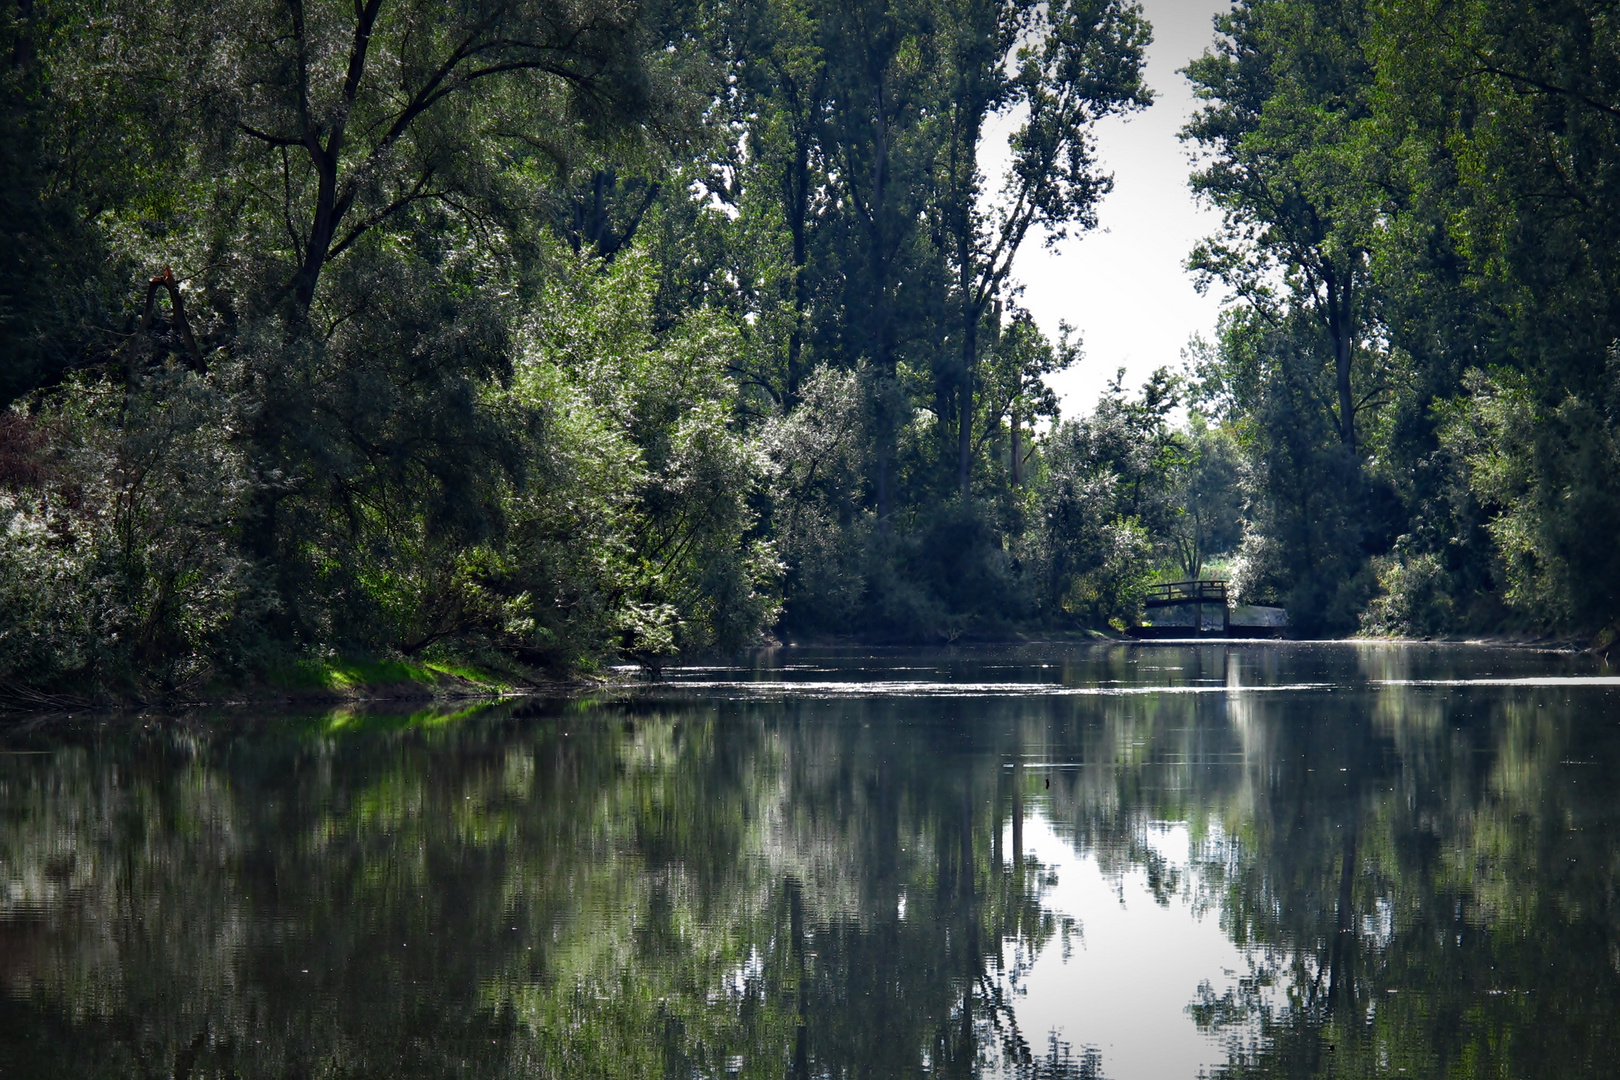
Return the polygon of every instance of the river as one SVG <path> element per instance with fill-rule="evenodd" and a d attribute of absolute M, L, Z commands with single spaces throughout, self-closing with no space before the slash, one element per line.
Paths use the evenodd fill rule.
<path fill-rule="evenodd" d="M 0 1077 L 1111 1077 L 1611 1077 L 1620 1058 L 1620 677 L 1588 657 L 1463 645 L 1211 642 L 904 649 L 775 649 L 733 666 L 666 668 L 663 679 L 569 700 L 526 700 L 453 712 L 229 712 L 8 722 L 0 742 Z"/>

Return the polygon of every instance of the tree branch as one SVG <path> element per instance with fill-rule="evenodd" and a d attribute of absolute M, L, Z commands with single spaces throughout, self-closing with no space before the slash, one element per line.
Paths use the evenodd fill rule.
<path fill-rule="evenodd" d="M 326 257 L 327 261 L 334 260 L 364 234 L 398 211 L 415 202 L 427 198 L 434 198 L 444 193 L 424 190 L 434 174 L 431 168 L 420 176 L 409 192 L 398 197 L 384 207 L 369 215 L 351 228 L 347 234 L 330 248 Z"/>
<path fill-rule="evenodd" d="M 1576 91 L 1537 79 L 1533 77 L 1501 68 L 1491 64 L 1476 51 L 1475 56 L 1482 64 L 1472 74 L 1493 74 L 1508 80 L 1528 86 L 1544 93 L 1571 98 L 1613 118 L 1620 119 L 1620 108 L 1603 103 Z"/>
<path fill-rule="evenodd" d="M 281 147 L 302 146 L 305 142 L 304 137 L 296 137 L 280 136 L 257 129 L 246 123 L 239 120 L 236 125 L 241 131 L 274 147 Z"/>

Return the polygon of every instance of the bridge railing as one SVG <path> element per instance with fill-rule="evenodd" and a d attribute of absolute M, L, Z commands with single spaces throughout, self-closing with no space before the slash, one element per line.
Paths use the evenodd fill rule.
<path fill-rule="evenodd" d="M 1166 583 L 1150 587 L 1144 599 L 1145 606 L 1152 607 L 1187 604 L 1212 603 L 1226 604 L 1228 599 L 1227 581 L 1219 579 L 1207 579 Z"/>

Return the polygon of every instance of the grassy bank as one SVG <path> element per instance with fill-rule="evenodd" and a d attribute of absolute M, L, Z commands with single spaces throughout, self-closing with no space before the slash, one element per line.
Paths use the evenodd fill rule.
<path fill-rule="evenodd" d="M 165 693 L 120 692 L 105 689 L 84 693 L 63 689 L 44 691 L 13 683 L 0 683 L 0 712 L 42 712 L 64 710 L 168 706 L 191 706 L 254 703 L 279 704 L 337 704 L 373 701 L 419 702 L 494 699 L 546 688 L 539 682 L 469 663 L 440 660 L 417 662 L 395 658 L 375 659 L 333 657 L 279 665 L 245 681 L 218 681 Z"/>

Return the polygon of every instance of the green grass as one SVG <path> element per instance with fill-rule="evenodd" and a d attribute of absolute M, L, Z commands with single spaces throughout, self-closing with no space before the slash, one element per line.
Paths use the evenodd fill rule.
<path fill-rule="evenodd" d="M 430 687 L 440 684 L 448 677 L 459 678 L 493 692 L 507 688 L 507 683 L 470 665 L 447 661 L 415 663 L 397 659 L 360 660 L 340 658 L 305 660 L 271 672 L 267 681 L 273 688 L 291 690 L 321 690 L 339 692 L 411 684 Z"/>

